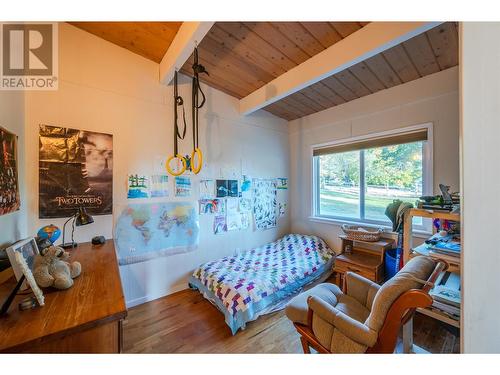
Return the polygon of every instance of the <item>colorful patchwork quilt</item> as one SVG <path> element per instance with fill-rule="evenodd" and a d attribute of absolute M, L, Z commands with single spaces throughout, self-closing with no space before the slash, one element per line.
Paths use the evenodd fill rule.
<path fill-rule="evenodd" d="M 233 334 L 240 328 L 245 327 L 246 322 L 256 319 L 268 307 L 279 302 L 285 298 L 298 292 L 304 286 L 330 273 L 334 254 L 320 237 L 295 234 L 290 234 L 272 243 L 203 264 L 195 270 L 189 281 L 190 286 L 196 288 L 215 304 L 224 314 Z"/>

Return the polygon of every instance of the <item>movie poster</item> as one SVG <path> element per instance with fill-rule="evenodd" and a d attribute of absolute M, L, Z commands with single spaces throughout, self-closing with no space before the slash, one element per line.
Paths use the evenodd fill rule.
<path fill-rule="evenodd" d="M 68 128 L 40 125 L 39 134 L 39 218 L 51 218 L 70 217 L 80 207 L 85 207 L 90 215 L 101 215 L 112 214 L 112 172 L 113 164 L 112 135 Z"/>
<path fill-rule="evenodd" d="M 6 214 L 19 210 L 20 206 L 20 200 L 18 183 L 17 160 L 17 139 L 16 135 L 9 132 L 1 127 L 0 128 L 0 216 Z"/>

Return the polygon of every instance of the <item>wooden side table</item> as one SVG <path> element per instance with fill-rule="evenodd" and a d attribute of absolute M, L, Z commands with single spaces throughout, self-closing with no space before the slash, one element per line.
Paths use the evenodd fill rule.
<path fill-rule="evenodd" d="M 358 241 L 349 240 L 346 235 L 340 235 L 342 243 L 341 250 L 341 254 L 336 257 L 333 269 L 335 283 L 343 290 L 345 274 L 348 271 L 354 272 L 377 283 L 383 282 L 384 278 L 384 263 L 385 251 L 394 247 L 394 240 L 390 239 L 382 239 L 376 242 Z"/>

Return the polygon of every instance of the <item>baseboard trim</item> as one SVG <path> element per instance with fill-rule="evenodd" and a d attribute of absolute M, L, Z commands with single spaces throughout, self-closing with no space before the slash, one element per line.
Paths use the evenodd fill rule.
<path fill-rule="evenodd" d="M 167 293 L 159 295 L 148 295 L 137 298 L 131 300 L 127 300 L 125 301 L 127 310 L 128 309 L 157 299 L 162 298 L 175 293 L 179 292 L 183 290 L 188 289 L 186 283 L 181 283 L 183 284 L 172 287 Z"/>

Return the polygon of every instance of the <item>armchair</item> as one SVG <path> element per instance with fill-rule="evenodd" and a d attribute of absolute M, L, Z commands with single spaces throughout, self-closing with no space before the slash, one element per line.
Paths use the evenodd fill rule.
<path fill-rule="evenodd" d="M 292 321 L 300 336 L 304 353 L 310 353 L 311 347 L 321 353 L 392 353 L 395 348 L 399 330 L 413 315 L 416 308 L 431 306 L 432 300 L 428 293 L 439 274 L 447 268 L 447 264 L 441 261 L 437 262 L 428 257 L 419 256 L 412 259 L 391 279 L 381 286 L 355 273 L 347 272 L 344 292 L 335 285 L 328 283 L 320 284 L 292 299 L 286 308 L 286 315 Z"/>

